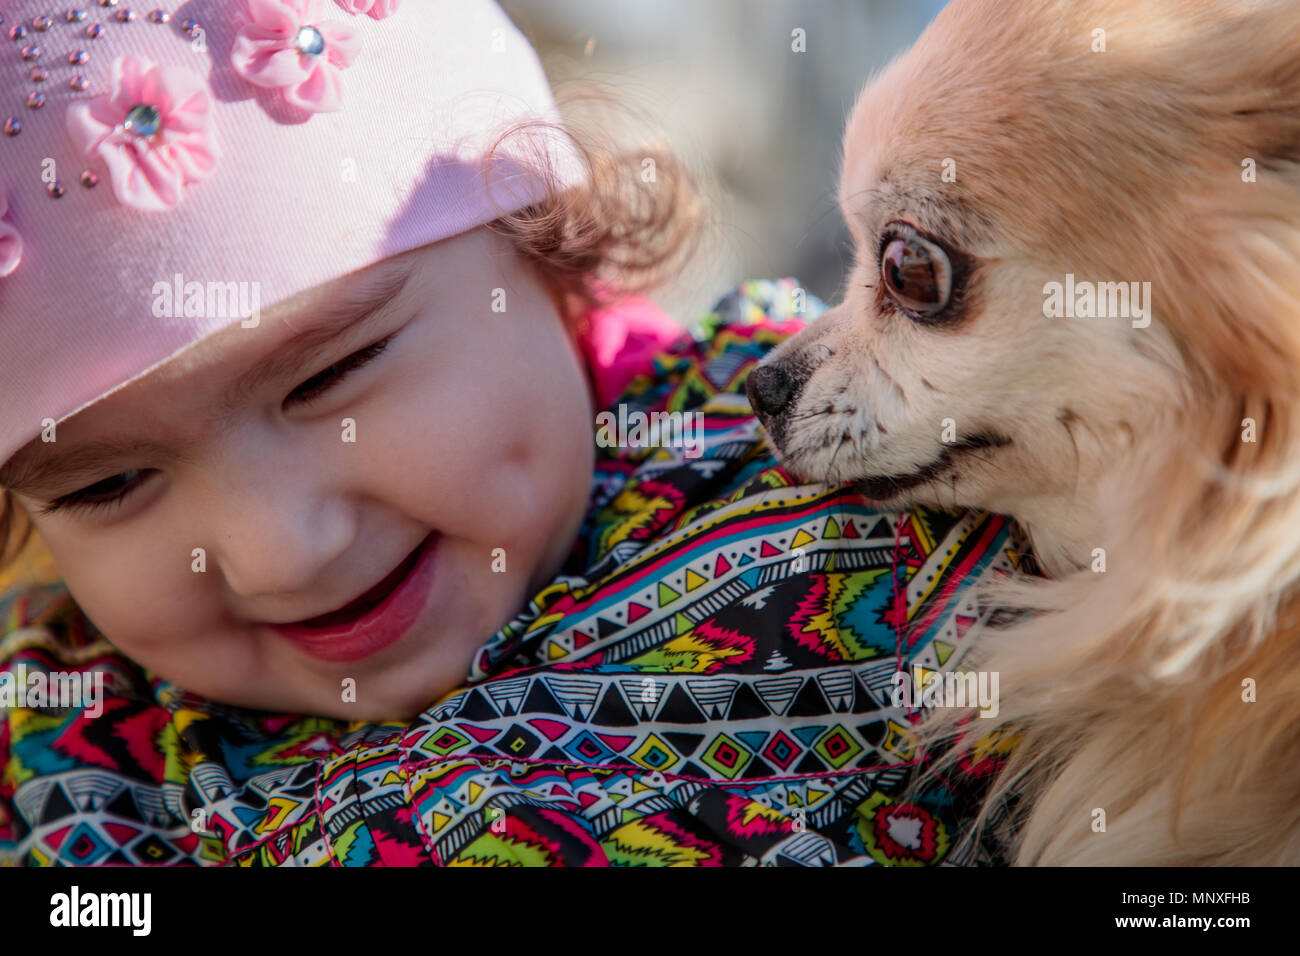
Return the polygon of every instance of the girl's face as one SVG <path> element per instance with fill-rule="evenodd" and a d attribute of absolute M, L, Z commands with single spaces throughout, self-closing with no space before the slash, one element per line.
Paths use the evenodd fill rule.
<path fill-rule="evenodd" d="M 593 463 L 592 410 L 582 366 L 555 304 L 503 237 L 481 228 L 384 261 L 277 305 L 252 328 L 235 323 L 167 364 L 58 425 L 55 443 L 29 443 L 6 468 L 19 482 L 29 466 L 54 465 L 50 477 L 15 490 L 83 611 L 114 644 L 147 669 L 201 695 L 242 706 L 370 721 L 411 716 L 463 682 L 476 651 L 562 564 L 584 515 Z M 366 596 L 360 611 L 289 635 L 271 627 L 325 615 Z M 307 353 L 296 351 L 297 336 L 306 336 Z M 378 593 L 390 596 L 367 613 Z M 108 443 L 125 447 L 104 457 Z"/>

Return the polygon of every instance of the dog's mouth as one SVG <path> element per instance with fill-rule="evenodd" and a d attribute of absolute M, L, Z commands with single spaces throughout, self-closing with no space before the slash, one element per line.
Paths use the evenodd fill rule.
<path fill-rule="evenodd" d="M 896 475 L 868 476 L 852 481 L 854 488 L 865 497 L 878 500 L 889 499 L 907 490 L 934 480 L 947 473 L 963 453 L 980 449 L 1002 447 L 1012 443 L 1011 438 L 992 432 L 980 432 L 945 447 L 934 460 L 914 471 Z"/>

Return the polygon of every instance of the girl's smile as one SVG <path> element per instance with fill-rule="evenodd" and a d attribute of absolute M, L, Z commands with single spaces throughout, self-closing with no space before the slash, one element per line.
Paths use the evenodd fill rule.
<path fill-rule="evenodd" d="M 346 662 L 364 659 L 395 642 L 407 634 L 425 610 L 435 578 L 438 534 L 432 531 L 390 574 L 355 600 L 335 611 L 302 621 L 271 625 L 275 631 L 317 658 L 325 661 Z"/>

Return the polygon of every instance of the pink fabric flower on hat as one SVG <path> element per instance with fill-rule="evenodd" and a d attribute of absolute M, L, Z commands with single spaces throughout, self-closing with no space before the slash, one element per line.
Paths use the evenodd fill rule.
<path fill-rule="evenodd" d="M 197 74 L 184 69 L 160 66 L 132 54 L 124 54 L 112 64 L 112 93 L 70 105 L 66 115 L 67 130 L 87 157 L 99 157 L 109 170 L 115 195 L 123 204 L 146 211 L 163 211 L 179 204 L 185 186 L 209 176 L 218 162 L 219 152 L 212 121 L 212 99 L 205 81 Z"/>
<path fill-rule="evenodd" d="M 0 184 L 0 278 L 10 275 L 20 263 L 24 247 L 23 240 L 17 230 L 9 223 L 3 220 L 8 211 L 7 198 L 5 188 Z"/>
<path fill-rule="evenodd" d="M 314 113 L 339 110 L 342 102 L 341 70 L 349 66 L 359 50 L 360 42 L 352 28 L 341 22 L 316 20 L 317 0 L 248 0 L 248 19 L 240 29 L 233 44 L 231 62 L 237 73 L 249 82 L 261 87 L 280 88 L 289 102 L 300 108 Z"/>
<path fill-rule="evenodd" d="M 360 14 L 367 14 L 375 19 L 382 19 L 396 12 L 401 0 L 336 0 L 339 6 L 346 11 L 355 15 Z"/>

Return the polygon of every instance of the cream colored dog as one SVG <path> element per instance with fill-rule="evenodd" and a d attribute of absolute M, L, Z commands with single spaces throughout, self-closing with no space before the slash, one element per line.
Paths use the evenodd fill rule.
<path fill-rule="evenodd" d="M 969 724 L 1013 748 L 985 810 L 1018 794 L 1017 812 L 1005 826 L 989 815 L 1021 864 L 1295 864 L 1300 852 L 1300 3 L 1236 0 L 952 0 L 911 50 L 865 88 L 847 121 L 839 200 L 857 251 L 843 301 L 778 349 L 750 376 L 749 395 L 786 467 L 806 479 L 859 483 L 864 494 L 889 506 L 975 507 L 1016 517 L 1046 578 L 1015 581 L 991 596 L 999 605 L 1032 609 L 1011 627 L 983 632 L 981 668 L 1000 672 L 1000 713 Z M 950 710 L 923 725 L 927 740 L 958 732 Z"/>

